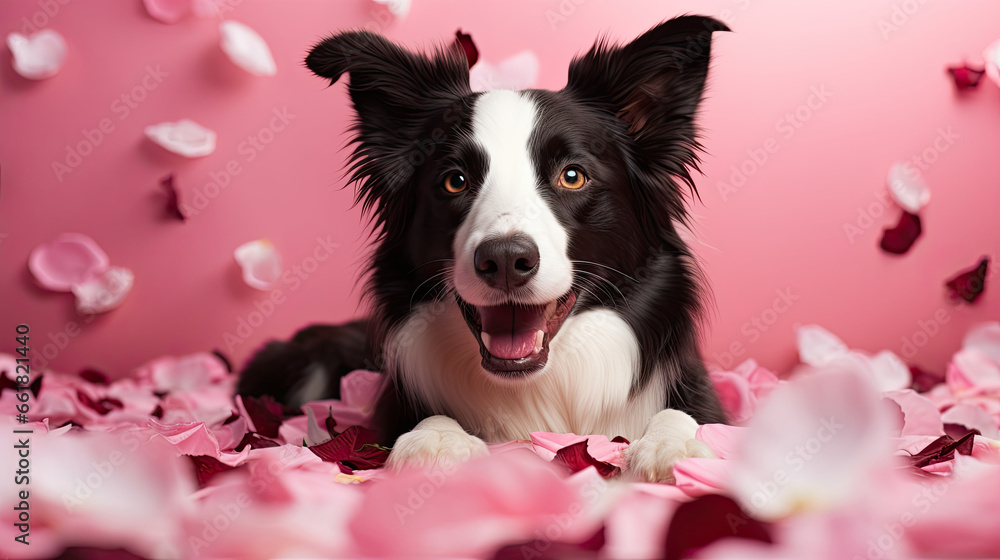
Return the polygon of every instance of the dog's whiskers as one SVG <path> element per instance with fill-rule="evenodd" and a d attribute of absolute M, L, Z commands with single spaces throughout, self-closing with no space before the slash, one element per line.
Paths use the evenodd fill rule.
<path fill-rule="evenodd" d="M 640 283 L 640 281 L 625 273 L 612 267 L 598 263 L 590 261 L 578 260 L 571 260 L 570 262 L 574 264 L 587 264 L 601 267 L 621 275 L 635 283 Z"/>

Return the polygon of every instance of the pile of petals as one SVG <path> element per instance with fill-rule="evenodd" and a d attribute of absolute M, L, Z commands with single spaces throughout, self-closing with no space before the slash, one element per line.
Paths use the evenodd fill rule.
<path fill-rule="evenodd" d="M 0 444 L 10 450 L 16 443 L 13 429 L 30 429 L 30 546 L 19 545 L 14 477 L 4 477 L 0 518 L 0 556 L 120 558 L 403 556 L 489 558 L 675 558 L 780 557 L 877 558 L 993 556 L 1000 550 L 1000 322 L 972 328 L 943 373 L 908 367 L 895 353 L 852 350 L 825 329 L 808 325 L 797 332 L 801 365 L 781 379 L 752 361 L 710 375 L 735 423 L 701 425 L 697 436 L 716 457 L 682 459 L 674 468 L 675 484 L 634 482 L 627 468 L 626 439 L 536 432 L 529 440 L 490 445 L 490 455 L 429 470 L 391 472 L 381 468 L 390 450 L 374 442 L 370 414 L 383 382 L 380 374 L 358 370 L 342 379 L 340 399 L 308 403 L 299 410 L 287 410 L 269 398 L 232 398 L 236 378 L 220 355 L 207 353 L 157 359 L 113 383 L 100 372 L 32 374 L 26 388 L 15 385 L 16 357 L 0 355 L 0 408 L 14 411 L 19 393 L 30 393 L 30 423 L 17 425 L 11 415 L 0 416 Z"/>

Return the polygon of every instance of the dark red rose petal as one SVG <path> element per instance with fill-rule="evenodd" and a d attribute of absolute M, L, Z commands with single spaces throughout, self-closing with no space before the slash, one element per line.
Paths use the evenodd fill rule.
<path fill-rule="evenodd" d="M 234 469 L 234 467 L 221 463 L 218 459 L 210 456 L 189 456 L 195 467 L 198 484 L 200 488 L 204 488 L 217 474 Z"/>
<path fill-rule="evenodd" d="M 985 282 L 989 261 L 988 257 L 983 257 L 979 263 L 975 268 L 961 272 L 957 275 L 946 282 L 950 297 L 955 300 L 962 299 L 969 303 L 974 303 L 982 293 L 985 287 Z"/>
<path fill-rule="evenodd" d="M 86 368 L 79 372 L 79 376 L 86 381 L 94 384 L 103 385 L 109 385 L 109 380 L 106 374 L 92 368 Z"/>
<path fill-rule="evenodd" d="M 909 251 L 913 244 L 922 232 L 921 221 L 919 216 L 904 211 L 898 224 L 893 228 L 884 230 L 880 245 L 881 249 L 889 253 L 896 254 L 904 254 Z"/>
<path fill-rule="evenodd" d="M 358 426 L 352 426 L 329 441 L 307 448 L 324 461 L 340 463 L 342 471 L 349 474 L 354 470 L 362 470 L 382 467 L 388 457 L 390 449 L 377 444 L 375 432 Z"/>
<path fill-rule="evenodd" d="M 260 397 L 243 397 L 243 405 L 255 428 L 257 433 L 269 438 L 277 438 L 279 434 L 278 430 L 284 418 L 282 406 L 271 397 L 267 395 Z"/>
<path fill-rule="evenodd" d="M 537 539 L 517 544 L 506 545 L 497 550 L 492 560 L 523 560 L 527 559 L 540 560 L 563 560 L 568 559 L 579 560 L 599 558 L 599 551 L 605 546 L 605 527 L 603 526 L 584 542 L 576 543 L 554 542 L 541 539 Z"/>
<path fill-rule="evenodd" d="M 466 56 L 469 68 L 471 68 L 477 63 L 479 55 L 478 50 L 471 37 L 471 35 L 462 33 L 460 29 L 455 32 L 456 34 L 455 45 L 463 51 Z"/>
<path fill-rule="evenodd" d="M 158 404 L 154 410 L 150 413 L 151 416 L 160 419 L 162 419 L 164 412 L 162 406 Z"/>
<path fill-rule="evenodd" d="M 325 419 L 324 424 L 325 428 L 330 436 L 334 438 L 337 434 L 336 428 L 336 422 L 333 417 L 331 411 L 329 416 Z"/>
<path fill-rule="evenodd" d="M 948 435 L 941 436 L 935 440 L 918 453 L 911 456 L 912 466 L 919 468 L 953 459 L 956 451 L 960 454 L 971 455 L 974 441 L 974 436 L 978 434 L 978 430 L 968 430 L 965 434 L 956 439 Z"/>
<path fill-rule="evenodd" d="M 68 547 L 61 552 L 59 556 L 53 558 L 53 560 L 147 560 L 145 557 L 139 556 L 125 549 L 109 549 L 93 547 Z"/>
<path fill-rule="evenodd" d="M 666 560 L 678 560 L 723 538 L 739 538 L 755 540 L 770 544 L 774 544 L 770 529 L 770 524 L 759 521 L 746 514 L 734 500 L 720 495 L 706 495 L 680 505 L 670 522 L 667 534 L 665 556 Z"/>
<path fill-rule="evenodd" d="M 180 204 L 179 193 L 174 184 L 174 175 L 170 174 L 162 179 L 160 184 L 166 195 L 166 211 L 168 215 L 181 221 L 187 221 Z"/>
<path fill-rule="evenodd" d="M 32 392 L 33 396 L 37 399 L 41 391 L 42 387 L 42 380 L 43 376 L 39 375 L 29 386 L 29 390 Z"/>
<path fill-rule="evenodd" d="M 945 432 L 945 435 L 957 440 L 961 438 L 971 431 L 975 435 L 981 435 L 981 432 L 977 429 L 968 427 L 962 424 L 950 423 L 944 423 L 943 428 Z M 970 448 L 971 450 L 971 443 Z"/>
<path fill-rule="evenodd" d="M 558 450 L 555 457 L 554 462 L 565 465 L 573 472 L 577 472 L 591 466 L 595 467 L 602 477 L 609 478 L 618 475 L 621 469 L 618 467 L 607 462 L 599 461 L 592 456 L 587 449 L 588 441 L 584 440 Z"/>
<path fill-rule="evenodd" d="M 8 373 L 7 370 L 0 370 L 0 396 L 2 396 L 4 390 L 8 389 L 17 391 L 18 384 L 14 381 L 12 377 L 8 377 Z"/>
<path fill-rule="evenodd" d="M 971 67 L 967 64 L 962 64 L 964 65 L 948 67 L 947 71 L 951 75 L 957 89 L 964 90 L 976 88 L 979 84 L 985 72 L 985 68 L 975 68 Z"/>
<path fill-rule="evenodd" d="M 910 365 L 909 368 L 911 373 L 912 383 L 912 388 L 918 392 L 925 392 L 930 390 L 934 387 L 944 382 L 944 376 L 936 373 L 929 372 L 918 367 Z"/>
<path fill-rule="evenodd" d="M 611 442 L 616 443 L 621 443 L 630 444 L 629 440 L 624 437 L 619 435 L 620 436 L 615 436 L 611 441 Z"/>
<path fill-rule="evenodd" d="M 111 398 L 105 398 L 95 401 L 89 397 L 86 393 L 78 390 L 77 395 L 78 400 L 84 405 L 102 415 L 105 415 L 115 408 L 123 408 L 123 404 L 120 400 Z"/>
<path fill-rule="evenodd" d="M 249 445 L 251 449 L 257 449 L 281 446 L 277 441 L 262 437 L 257 434 L 248 431 L 243 437 L 239 443 L 235 448 L 235 452 L 241 452 L 245 447 Z"/>

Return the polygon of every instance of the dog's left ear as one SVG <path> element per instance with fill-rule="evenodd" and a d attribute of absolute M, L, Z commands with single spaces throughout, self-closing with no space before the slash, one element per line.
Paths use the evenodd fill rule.
<path fill-rule="evenodd" d="M 567 89 L 582 99 L 612 111 L 628 125 L 628 130 L 648 159 L 659 160 L 662 165 L 686 167 L 696 165 L 697 161 L 694 151 L 697 147 L 694 116 L 702 97 L 708 71 L 712 34 L 717 31 L 729 31 L 728 27 L 716 19 L 700 16 L 683 16 L 663 22 L 625 46 L 612 46 L 602 39 L 583 56 L 573 60 L 570 66 Z M 669 169 L 677 175 L 690 182 L 683 169 Z"/>

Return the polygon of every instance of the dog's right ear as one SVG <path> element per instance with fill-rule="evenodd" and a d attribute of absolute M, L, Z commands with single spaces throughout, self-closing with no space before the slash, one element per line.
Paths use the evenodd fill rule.
<path fill-rule="evenodd" d="M 357 116 L 355 124 L 354 179 L 361 181 L 358 197 L 367 209 L 373 207 L 380 211 L 386 199 L 398 192 L 417 170 L 407 161 L 412 158 L 416 144 L 425 139 L 429 122 L 470 93 L 468 61 L 461 49 L 440 47 L 428 55 L 413 53 L 377 34 L 365 31 L 351 31 L 337 34 L 321 41 L 312 48 L 305 60 L 306 66 L 314 73 L 335 83 L 345 73 L 349 75 L 349 91 Z"/>

